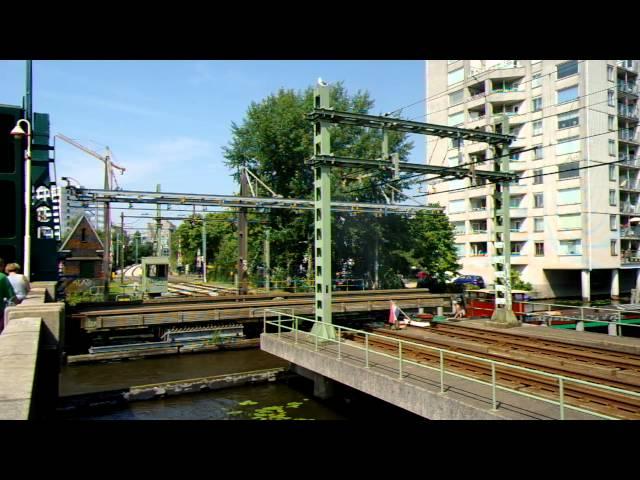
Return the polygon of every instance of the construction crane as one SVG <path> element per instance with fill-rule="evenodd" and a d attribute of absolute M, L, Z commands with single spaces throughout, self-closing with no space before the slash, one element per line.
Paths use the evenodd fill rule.
<path fill-rule="evenodd" d="M 104 156 L 84 146 L 72 139 L 58 132 L 55 136 L 103 162 L 105 168 L 104 179 L 104 190 L 111 190 L 111 179 L 118 188 L 117 181 L 113 172 L 112 168 L 118 169 L 122 175 L 127 170 L 111 161 L 111 152 L 108 146 L 106 148 L 106 153 Z M 104 280 L 104 293 L 105 299 L 108 299 L 109 283 L 111 275 L 110 254 L 111 249 L 110 214 L 109 202 L 104 202 L 104 236 L 105 240 L 104 245 L 103 268 Z"/>

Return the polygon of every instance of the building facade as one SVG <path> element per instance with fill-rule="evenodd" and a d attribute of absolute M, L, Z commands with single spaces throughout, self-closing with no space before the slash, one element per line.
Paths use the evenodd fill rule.
<path fill-rule="evenodd" d="M 71 277 L 81 278 L 100 279 L 104 278 L 103 264 L 104 246 L 96 231 L 93 226 L 85 216 L 80 216 L 72 228 L 61 246 L 59 250 L 60 258 L 63 262 L 63 275 Z"/>
<path fill-rule="evenodd" d="M 522 177 L 511 185 L 511 264 L 542 298 L 581 295 L 586 299 L 597 293 L 609 293 L 614 297 L 635 287 L 640 277 L 640 160 L 638 156 L 638 60 L 443 60 L 427 62 L 427 122 L 490 131 L 504 118 L 508 119 L 510 134 L 517 137 L 510 147 L 509 169 Z M 457 232 L 456 242 L 463 274 L 481 274 L 489 284 L 496 280 L 491 259 L 495 254 L 491 241 L 495 233 L 493 185 L 471 186 L 471 178 L 432 184 L 428 187 L 429 200 L 444 206 Z M 478 169 L 493 169 L 493 152 L 484 144 L 457 142 L 448 139 L 427 139 L 427 157 L 430 164 L 449 166 L 471 164 Z"/>

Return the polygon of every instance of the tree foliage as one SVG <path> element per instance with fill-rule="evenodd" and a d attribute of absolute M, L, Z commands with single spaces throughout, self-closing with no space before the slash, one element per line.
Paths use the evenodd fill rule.
<path fill-rule="evenodd" d="M 425 268 L 442 277 L 449 271 L 455 272 L 457 267 L 451 226 L 444 215 L 434 216 L 426 212 L 411 218 L 405 215 L 376 216 L 369 214 L 333 213 L 332 218 L 333 232 L 333 273 L 339 271 L 347 258 L 353 260 L 353 277 L 366 279 L 369 286 L 376 279 L 374 266 L 378 265 L 378 286 L 399 286 L 398 273 L 408 274 L 412 267 Z M 251 103 L 242 122 L 231 124 L 231 141 L 223 149 L 226 165 L 232 169 L 237 181 L 241 167 L 246 166 L 278 194 L 286 198 L 312 199 L 314 170 L 304 162 L 313 156 L 313 125 L 304 117 L 313 108 L 313 87 L 302 91 L 282 89 L 259 102 Z M 266 228 L 270 229 L 272 271 L 284 277 L 300 277 L 308 273 L 308 257 L 312 254 L 313 231 L 313 213 L 307 210 L 275 209 L 269 212 L 251 211 L 249 231 L 249 261 L 252 274 L 263 264 L 263 247 Z M 391 169 L 333 168 L 331 176 L 332 196 L 334 200 L 383 203 L 391 191 L 388 185 L 377 186 L 392 178 Z M 330 127 L 332 152 L 336 155 L 373 159 L 381 157 L 383 134 L 380 130 L 341 125 Z M 209 260 L 234 270 L 237 256 L 237 235 L 233 221 L 215 227 L 207 225 L 207 255 Z M 334 109 L 367 114 L 374 109 L 374 101 L 365 90 L 350 94 L 340 82 L 331 89 L 331 101 Z M 199 227 L 183 222 L 174 236 L 181 239 L 184 258 L 191 261 L 201 243 Z M 407 161 L 413 145 L 404 133 L 388 132 L 389 151 L 398 153 L 401 161 Z"/>

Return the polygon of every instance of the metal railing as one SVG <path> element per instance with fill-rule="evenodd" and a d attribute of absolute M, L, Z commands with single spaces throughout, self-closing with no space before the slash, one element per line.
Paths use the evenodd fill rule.
<path fill-rule="evenodd" d="M 618 115 L 630 118 L 634 118 L 637 119 L 638 117 L 637 109 L 636 109 L 632 107 L 626 107 L 623 105 L 618 105 Z"/>
<path fill-rule="evenodd" d="M 622 81 L 618 81 L 617 86 L 618 84 L 618 90 L 627 93 L 637 94 L 638 89 L 636 83 L 630 83 Z"/>
<path fill-rule="evenodd" d="M 629 166 L 640 167 L 640 160 L 636 155 L 632 155 L 621 153 L 618 157 L 620 161 L 621 161 L 620 166 Z"/>
<path fill-rule="evenodd" d="M 565 419 L 565 410 L 569 409 L 602 418 L 615 420 L 617 418 L 565 403 L 564 389 L 568 383 L 583 385 L 607 391 L 640 398 L 640 393 L 565 376 L 472 355 L 369 332 L 342 326 L 333 326 L 336 330 L 336 339 L 321 338 L 318 334 L 300 329 L 301 323 L 323 323 L 316 320 L 285 313 L 275 310 L 265 309 L 263 321 L 263 332 L 267 333 L 267 325 L 277 326 L 277 337 L 282 338 L 283 330 L 293 333 L 293 341 L 295 345 L 302 345 L 301 337 L 313 337 L 314 351 L 319 351 L 321 342 L 337 344 L 337 359 L 342 362 L 343 356 L 342 345 L 346 343 L 342 338 L 342 332 L 350 332 L 364 337 L 364 347 L 352 342 L 347 346 L 364 352 L 364 368 L 371 368 L 370 353 L 394 360 L 397 364 L 398 379 L 403 380 L 405 376 L 403 370 L 405 364 L 440 372 L 440 393 L 445 394 L 445 374 L 458 378 L 491 387 L 491 395 L 492 411 L 498 411 L 497 389 L 503 391 L 559 406 L 560 421 Z M 531 373 L 557 381 L 559 391 L 558 401 L 507 387 L 497 383 L 496 367 L 524 372 Z M 448 354 L 450 358 L 463 358 L 483 363 L 491 368 L 491 383 L 471 376 L 445 369 L 445 359 Z M 439 367 L 429 366 L 406 358 L 402 353 L 407 351 L 407 347 L 420 349 L 437 353 L 439 357 Z M 370 338 L 394 342 L 399 346 L 396 355 L 379 351 L 370 347 Z M 277 315 L 279 319 L 267 321 L 266 312 Z"/>
<path fill-rule="evenodd" d="M 640 251 L 636 250 L 635 251 L 631 250 L 627 250 L 627 251 L 622 252 L 621 257 L 622 255 L 621 262 L 624 263 L 630 263 L 635 264 L 640 263 Z"/>
<path fill-rule="evenodd" d="M 627 141 L 637 142 L 637 136 L 634 130 L 627 129 L 623 129 L 618 131 L 618 135 L 619 139 Z"/>
<path fill-rule="evenodd" d="M 638 180 L 627 178 L 622 178 L 624 179 L 620 179 L 619 184 L 620 188 L 622 188 L 634 190 L 640 190 L 640 181 Z"/>
<path fill-rule="evenodd" d="M 633 228 L 629 227 L 631 228 L 621 228 L 620 233 L 621 237 L 640 237 L 640 228 L 636 227 L 637 228 Z"/>

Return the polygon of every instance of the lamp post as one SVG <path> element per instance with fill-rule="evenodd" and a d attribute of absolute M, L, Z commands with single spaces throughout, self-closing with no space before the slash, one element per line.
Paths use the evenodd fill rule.
<path fill-rule="evenodd" d="M 24 274 L 30 279 L 31 241 L 30 235 L 31 227 L 31 149 L 32 131 L 30 122 L 25 119 L 20 119 L 10 133 L 15 138 L 21 139 L 25 134 L 27 137 L 27 148 L 25 152 L 25 223 L 24 246 Z M 26 134 L 20 126 L 21 121 L 27 124 L 27 130 Z"/>

